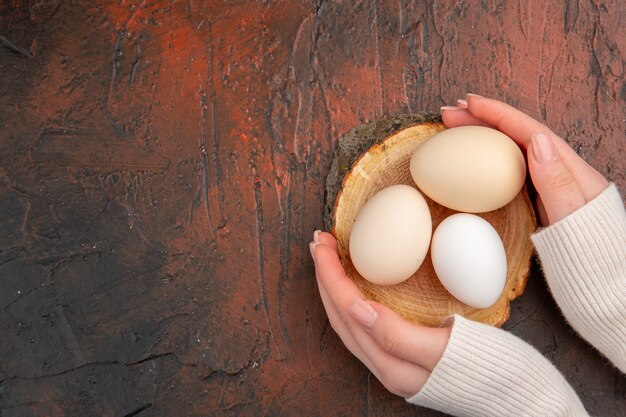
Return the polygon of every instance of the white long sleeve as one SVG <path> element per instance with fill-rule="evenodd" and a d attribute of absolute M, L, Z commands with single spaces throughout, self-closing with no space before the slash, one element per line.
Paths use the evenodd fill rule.
<path fill-rule="evenodd" d="M 534 348 L 510 333 L 456 316 L 449 342 L 443 355 L 423 388 L 407 401 L 454 415 L 465 416 L 581 416 L 588 415 L 576 394 L 556 368 Z M 626 364 L 626 213 L 617 188 L 613 184 L 596 198 L 566 218 L 532 236 L 551 290 L 566 318 L 577 331 L 624 372 Z"/>
<path fill-rule="evenodd" d="M 558 370 L 536 349 L 510 333 L 494 327 L 468 320 L 460 316 L 455 316 L 450 339 L 443 355 L 423 388 L 414 396 L 408 399 L 410 403 L 435 409 L 450 414 L 460 416 L 587 416 L 584 408 L 576 394 Z"/>
<path fill-rule="evenodd" d="M 626 212 L 616 185 L 610 185 L 603 193 L 579 210 L 553 225 L 540 231 L 531 237 L 537 250 L 550 290 L 567 320 L 576 331 L 610 360 L 624 373 L 626 373 Z"/>

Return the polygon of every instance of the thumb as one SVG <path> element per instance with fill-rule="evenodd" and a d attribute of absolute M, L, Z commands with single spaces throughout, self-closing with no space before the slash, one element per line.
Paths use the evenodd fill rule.
<path fill-rule="evenodd" d="M 549 224 L 557 222 L 581 207 L 586 203 L 583 193 L 571 172 L 564 164 L 552 138 L 549 133 L 534 133 L 531 137 L 531 143 L 528 149 L 528 161 L 531 178 L 545 208 Z"/>

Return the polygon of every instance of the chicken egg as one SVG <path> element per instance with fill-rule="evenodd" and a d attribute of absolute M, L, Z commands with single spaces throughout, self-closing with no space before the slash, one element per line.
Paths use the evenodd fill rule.
<path fill-rule="evenodd" d="M 374 284 L 387 285 L 397 284 L 409 278 L 418 270 L 428 251 L 432 230 L 430 211 L 424 198 L 415 188 L 407 185 L 394 185 L 380 191 L 370 198 L 358 213 L 351 230 L 349 242 L 349 250 L 352 263 L 361 276 Z"/>
<path fill-rule="evenodd" d="M 437 276 L 445 288 L 456 298 L 466 304 L 476 308 L 486 308 L 494 304 L 498 299 L 504 288 L 507 272 L 507 259 L 503 244 L 497 232 L 489 222 L 476 215 L 464 213 L 458 213 L 448 217 L 441 222 L 433 234 L 431 246 L 431 259 Z"/>
<path fill-rule="evenodd" d="M 445 130 L 437 134 L 419 146 L 412 156 L 410 164 L 411 175 L 420 190 L 426 195 L 441 205 L 458 211 L 476 213 L 492 211 L 505 205 L 515 198 L 524 184 L 526 173 L 526 167 L 524 157 L 518 145 L 506 135 L 494 129 L 478 126 L 465 126 Z"/>

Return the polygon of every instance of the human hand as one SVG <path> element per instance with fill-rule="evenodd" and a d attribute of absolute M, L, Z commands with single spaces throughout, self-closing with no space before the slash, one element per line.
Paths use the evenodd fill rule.
<path fill-rule="evenodd" d="M 450 334 L 450 327 L 434 328 L 419 326 L 411 323 L 383 305 L 372 301 L 365 301 L 363 295 L 345 272 L 337 253 L 337 243 L 332 234 L 316 231 L 310 246 L 311 252 L 316 268 L 316 274 L 319 291 L 331 325 L 346 346 L 376 377 L 390 392 L 405 398 L 411 397 L 419 391 L 426 381 L 445 350 Z"/>
<path fill-rule="evenodd" d="M 467 94 L 467 100 L 458 100 L 456 107 L 442 106 L 441 113 L 444 122 L 448 128 L 469 125 L 480 125 L 498 129 L 510 137 L 526 152 L 530 175 L 538 194 L 537 208 L 541 223 L 547 225 L 557 222 L 592 200 L 608 187 L 609 183 L 603 176 L 588 164 L 562 139 L 544 125 L 509 105 L 499 101 L 471 94 Z"/>

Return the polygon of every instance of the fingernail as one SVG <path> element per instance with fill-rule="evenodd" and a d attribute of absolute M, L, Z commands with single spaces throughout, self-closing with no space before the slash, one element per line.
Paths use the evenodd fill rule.
<path fill-rule="evenodd" d="M 558 159 L 558 153 L 550 137 L 543 133 L 534 133 L 531 137 L 532 151 L 533 157 L 538 164 L 543 164 Z"/>
<path fill-rule="evenodd" d="M 319 230 L 315 230 L 314 233 L 314 237 L 313 242 L 317 244 L 318 243 L 320 243 L 319 239 L 319 235 L 321 231 Z"/>
<path fill-rule="evenodd" d="M 442 111 L 447 110 L 452 110 L 450 111 L 457 110 L 462 110 L 462 108 L 454 106 L 443 106 L 439 109 Z"/>
<path fill-rule="evenodd" d="M 468 104 L 466 100 L 462 99 L 458 99 L 457 102 L 457 108 L 467 108 L 468 106 Z"/>
<path fill-rule="evenodd" d="M 310 242 L 309 246 L 312 258 L 315 264 L 316 260 L 316 246 L 317 244 L 313 242 Z"/>
<path fill-rule="evenodd" d="M 482 98 L 484 97 L 477 94 L 470 93 L 466 93 L 466 97 L 475 97 Z"/>
<path fill-rule="evenodd" d="M 350 306 L 348 310 L 351 315 L 356 321 L 362 325 L 367 328 L 371 328 L 375 322 L 378 316 L 378 314 L 374 308 L 368 303 L 362 299 L 358 299 Z"/>

